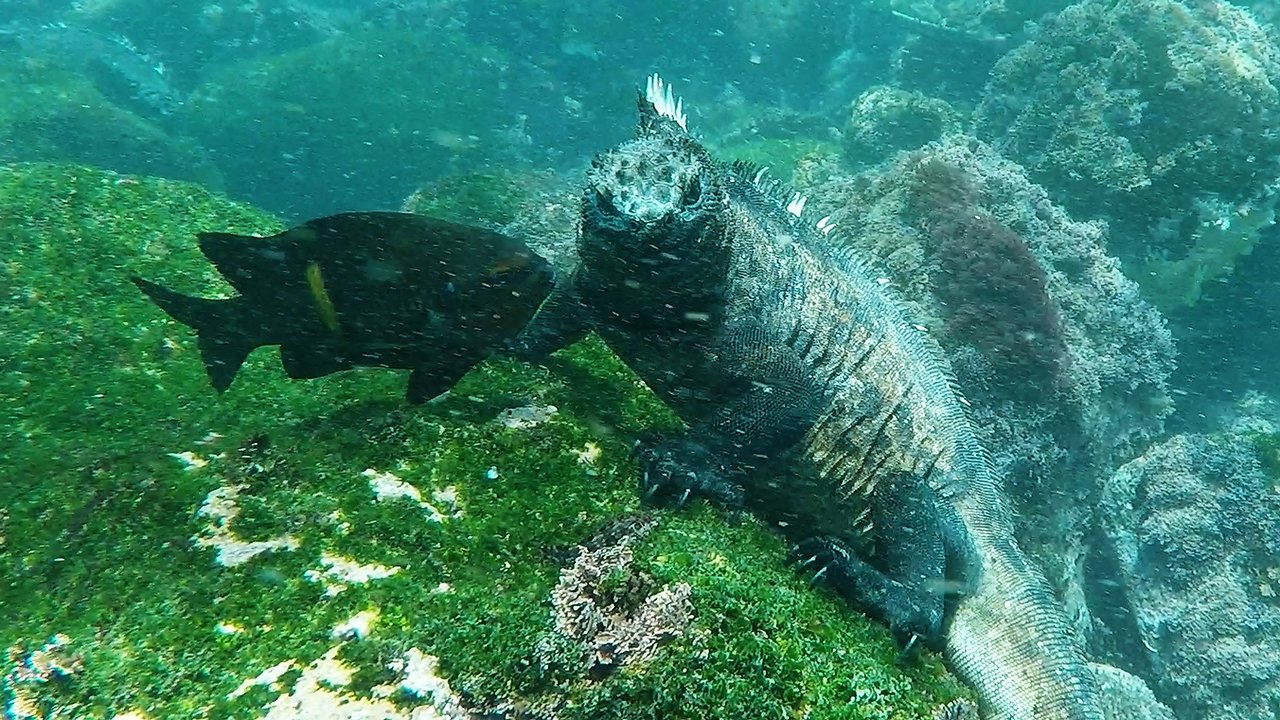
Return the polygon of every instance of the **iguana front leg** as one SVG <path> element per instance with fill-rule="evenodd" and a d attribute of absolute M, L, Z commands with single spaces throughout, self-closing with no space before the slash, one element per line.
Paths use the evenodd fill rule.
<path fill-rule="evenodd" d="M 743 503 L 743 491 L 737 480 L 760 464 L 781 465 L 778 461 L 793 450 L 824 409 L 828 397 L 815 384 L 797 352 L 788 346 L 767 342 L 757 327 L 744 323 L 722 330 L 703 353 L 703 362 L 715 368 L 718 375 L 733 369 L 732 377 L 702 391 L 714 398 L 715 405 L 706 415 L 694 421 L 686 434 L 642 444 L 639 451 L 645 496 L 671 496 L 681 504 L 693 494 L 707 497 L 735 507 Z"/>
<path fill-rule="evenodd" d="M 804 569 L 815 570 L 812 582 L 825 581 L 854 606 L 887 625 L 904 652 L 912 652 L 918 640 L 935 647 L 940 636 L 942 609 L 941 598 L 928 592 L 925 588 L 905 580 L 893 577 L 861 558 L 840 539 L 832 537 L 818 537 L 803 541 L 793 549 L 788 559 Z"/>
<path fill-rule="evenodd" d="M 590 312 L 582 303 L 578 292 L 576 274 L 558 282 L 541 306 L 522 332 L 505 347 L 504 352 L 524 361 L 538 363 L 554 352 L 583 338 L 591 330 Z"/>

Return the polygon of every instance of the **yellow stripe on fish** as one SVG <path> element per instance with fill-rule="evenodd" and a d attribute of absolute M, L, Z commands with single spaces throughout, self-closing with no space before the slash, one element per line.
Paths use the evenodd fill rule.
<path fill-rule="evenodd" d="M 334 334 L 340 334 L 340 328 L 338 314 L 325 287 L 320 267 L 317 262 L 310 262 L 306 269 L 306 278 L 316 310 L 322 323 Z"/>

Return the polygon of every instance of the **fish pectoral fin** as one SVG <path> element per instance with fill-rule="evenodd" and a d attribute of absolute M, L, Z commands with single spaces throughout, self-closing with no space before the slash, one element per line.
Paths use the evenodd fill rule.
<path fill-rule="evenodd" d="M 354 366 L 333 349 L 315 346 L 282 345 L 281 350 L 281 361 L 286 375 L 292 379 L 312 379 L 350 368 Z"/>
<path fill-rule="evenodd" d="M 410 374 L 406 395 L 406 400 L 411 404 L 420 404 L 436 397 L 451 388 L 470 370 L 473 365 L 452 364 L 424 364 L 414 368 Z"/>

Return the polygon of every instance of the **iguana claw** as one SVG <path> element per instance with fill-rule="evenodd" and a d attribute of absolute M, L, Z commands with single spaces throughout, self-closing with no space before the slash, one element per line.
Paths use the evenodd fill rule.
<path fill-rule="evenodd" d="M 733 508 L 739 508 L 743 502 L 743 490 L 728 478 L 729 470 L 702 446 L 683 437 L 670 440 L 651 442 L 637 441 L 633 451 L 641 464 L 641 481 L 644 499 L 652 502 L 661 496 L 677 508 L 683 507 L 695 494 Z"/>

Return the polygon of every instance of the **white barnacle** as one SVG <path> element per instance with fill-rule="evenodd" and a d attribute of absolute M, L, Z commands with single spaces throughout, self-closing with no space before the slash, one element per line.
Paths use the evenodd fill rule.
<path fill-rule="evenodd" d="M 794 193 L 786 208 L 787 211 L 796 217 L 800 217 L 808 198 L 798 193 Z"/>
<path fill-rule="evenodd" d="M 835 223 L 831 221 L 829 214 L 816 222 L 816 229 L 824 235 L 828 235 L 835 226 Z"/>
<path fill-rule="evenodd" d="M 683 103 L 681 99 L 675 97 L 669 84 L 666 83 L 655 73 L 648 78 L 646 89 L 646 100 L 652 104 L 656 112 L 660 115 L 672 119 L 683 129 L 687 130 L 687 117 L 683 110 Z"/>
<path fill-rule="evenodd" d="M 190 451 L 184 451 L 180 453 L 168 453 L 168 456 L 173 458 L 183 463 L 185 470 L 190 471 L 201 468 L 208 464 L 208 461 L 202 457 Z"/>

